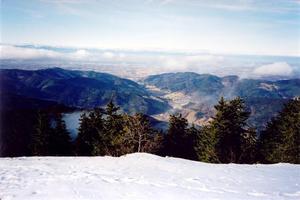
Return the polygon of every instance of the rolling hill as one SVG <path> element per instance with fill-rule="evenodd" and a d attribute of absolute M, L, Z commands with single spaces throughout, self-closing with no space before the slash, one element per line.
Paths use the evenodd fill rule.
<path fill-rule="evenodd" d="M 2 87 L 1 92 L 3 97 L 7 94 L 19 95 L 31 98 L 52 101 L 72 107 L 86 108 L 90 108 L 98 106 L 104 106 L 111 100 L 115 101 L 124 111 L 132 113 L 137 112 L 142 112 L 148 114 L 152 114 L 164 112 L 168 109 L 168 104 L 164 101 L 158 98 L 153 98 L 149 92 L 142 86 L 132 81 L 108 74 L 89 71 L 74 71 L 57 68 L 32 71 L 11 69 L 4 69 L 0 70 L 0 74 L 2 82 Z"/>
<path fill-rule="evenodd" d="M 48 68 L 50 69 L 35 70 L 1 69 L 0 72 L 2 83 L 1 95 L 2 101 L 6 99 L 12 99 L 14 103 L 6 104 L 12 107 L 25 107 L 26 104 L 36 105 L 36 107 L 53 102 L 70 107 L 75 107 L 83 109 L 88 109 L 97 106 L 104 106 L 112 99 L 125 112 L 130 113 L 141 112 L 153 116 L 157 119 L 163 121 L 167 121 L 168 115 L 176 112 L 180 112 L 192 123 L 200 125 L 206 124 L 214 114 L 213 107 L 221 96 L 229 99 L 239 96 L 245 99 L 247 106 L 252 114 L 249 122 L 260 129 L 280 110 L 285 102 L 289 99 L 300 95 L 300 79 L 282 80 L 275 81 L 255 79 L 241 79 L 237 76 L 230 76 L 220 77 L 208 74 L 199 74 L 190 72 L 174 73 L 169 73 L 154 75 L 145 78 L 138 83 L 130 80 L 121 78 L 110 74 L 90 71 L 83 71 L 69 70 L 58 68 Z M 18 96 L 22 99 L 26 100 L 18 100 Z"/>
<path fill-rule="evenodd" d="M 262 128 L 265 123 L 281 109 L 283 104 L 289 99 L 300 95 L 300 79 L 282 80 L 275 81 L 250 79 L 241 79 L 237 76 L 230 76 L 220 77 L 208 74 L 199 74 L 191 72 L 181 72 L 179 73 L 169 73 L 150 76 L 142 80 L 144 84 L 151 88 L 155 87 L 157 92 L 159 90 L 160 94 L 166 97 L 170 102 L 176 108 L 174 112 L 184 112 L 186 117 L 191 119 L 189 120 L 196 123 L 201 123 L 209 120 L 209 116 L 213 116 L 213 107 L 221 96 L 230 99 L 239 96 L 245 99 L 246 104 L 252 113 L 250 120 L 252 124 L 259 127 L 259 129 Z"/>

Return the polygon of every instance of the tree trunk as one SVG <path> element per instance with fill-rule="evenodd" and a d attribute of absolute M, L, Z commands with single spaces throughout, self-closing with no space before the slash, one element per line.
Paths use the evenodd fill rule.
<path fill-rule="evenodd" d="M 142 137 L 143 136 L 139 135 L 138 148 L 138 152 L 142 151 L 141 150 L 141 143 Z"/>

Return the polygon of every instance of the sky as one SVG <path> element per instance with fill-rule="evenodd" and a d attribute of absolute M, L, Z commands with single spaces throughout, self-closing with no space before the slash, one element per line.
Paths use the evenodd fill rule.
<path fill-rule="evenodd" d="M 300 56 L 300 0 L 168 0 L 32 0 L 1 0 L 1 43 L 14 45 L 21 44 L 34 44 L 65 47 L 109 49 L 117 49 L 137 51 L 147 50 L 177 52 L 175 51 L 186 52 L 233 54 L 273 55 L 282 56 Z M 85 54 L 84 50 L 76 53 Z"/>

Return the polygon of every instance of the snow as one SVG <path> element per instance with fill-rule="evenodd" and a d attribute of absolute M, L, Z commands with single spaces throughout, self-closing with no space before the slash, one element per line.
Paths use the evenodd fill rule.
<path fill-rule="evenodd" d="M 0 200 L 19 199 L 56 199 L 71 200 L 75 199 L 122 200 L 152 200 L 156 199 L 171 200 L 228 199 L 232 200 L 265 199 L 300 199 L 300 165 L 285 164 L 265 165 L 210 164 L 169 157 L 165 158 L 143 153 L 137 153 L 119 157 L 34 157 L 0 158 Z"/>

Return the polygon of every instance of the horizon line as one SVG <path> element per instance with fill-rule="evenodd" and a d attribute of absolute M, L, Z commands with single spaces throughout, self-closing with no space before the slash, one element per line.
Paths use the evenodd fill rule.
<path fill-rule="evenodd" d="M 28 42 L 20 43 L 6 43 L 0 42 L 0 45 L 14 46 L 16 47 L 27 48 L 24 46 L 33 46 L 34 48 L 38 48 L 49 47 L 61 49 L 66 48 L 77 50 L 81 49 L 86 50 L 100 50 L 117 51 L 138 52 L 159 53 L 180 54 L 206 54 L 210 55 L 239 56 L 255 56 L 276 57 L 285 57 L 300 58 L 300 54 L 296 55 L 276 54 L 257 53 L 249 52 L 215 52 L 203 49 L 176 49 L 154 48 L 138 48 L 140 49 L 134 48 L 111 48 L 95 46 L 87 46 L 65 45 L 53 45 L 49 44 L 33 43 Z"/>

